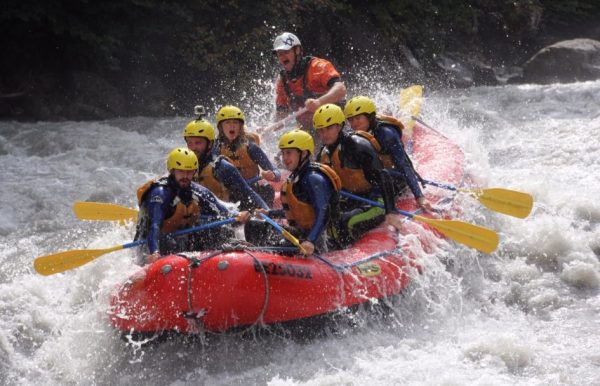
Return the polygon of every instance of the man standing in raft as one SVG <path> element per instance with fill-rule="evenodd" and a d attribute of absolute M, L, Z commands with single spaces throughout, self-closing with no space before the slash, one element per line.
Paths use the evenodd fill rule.
<path fill-rule="evenodd" d="M 419 207 L 427 211 L 432 211 L 431 205 L 424 196 L 419 185 L 419 178 L 410 159 L 406 153 L 401 139 L 403 126 L 401 122 L 392 117 L 377 117 L 375 102 L 366 96 L 358 96 L 349 100 L 344 109 L 345 116 L 352 129 L 358 134 L 364 137 L 374 144 L 386 169 L 392 174 L 396 195 L 400 196 L 408 185 L 414 196 Z"/>
<path fill-rule="evenodd" d="M 246 132 L 245 125 L 245 117 L 243 112 L 237 106 L 221 106 L 216 115 L 216 122 L 219 133 L 217 144 L 215 147 L 216 154 L 225 156 L 240 172 L 242 176 L 246 181 L 255 180 L 250 186 L 261 196 L 268 206 L 272 206 L 274 198 L 274 189 L 269 183 L 261 184 L 256 180 L 262 178 L 267 181 L 279 181 L 281 177 L 278 169 L 273 166 L 268 157 L 258 145 L 258 136 L 254 136 Z"/>
<path fill-rule="evenodd" d="M 313 124 L 322 142 L 323 146 L 317 156 L 317 161 L 332 167 L 341 179 L 343 189 L 355 194 L 364 196 L 374 200 L 383 200 L 384 209 L 359 202 L 352 199 L 342 199 L 340 203 L 342 214 L 339 239 L 346 245 L 356 240 L 367 231 L 375 227 L 384 221 L 399 230 L 401 226 L 401 217 L 395 213 L 395 202 L 393 182 L 391 177 L 384 167 L 372 143 L 367 139 L 359 135 L 344 130 L 345 116 L 339 105 L 327 104 L 318 109 L 313 118 Z"/>
<path fill-rule="evenodd" d="M 200 234 L 188 234 L 175 237 L 160 237 L 168 233 L 198 225 L 202 214 L 213 218 L 226 217 L 232 215 L 209 190 L 191 181 L 198 170 L 198 161 L 196 156 L 191 150 L 184 148 L 176 148 L 169 153 L 167 160 L 168 175 L 149 181 L 139 188 L 137 194 L 140 209 L 137 226 L 135 240 L 147 239 L 147 250 L 142 251 L 148 255 L 142 257 L 142 265 L 155 262 L 160 256 L 185 251 L 190 251 L 215 248 L 233 236 L 232 230 L 225 227 L 205 230 Z M 244 222 L 249 216 L 249 212 L 243 212 L 238 215 L 238 220 Z"/>
<path fill-rule="evenodd" d="M 248 184 L 244 179 L 236 167 L 229 162 L 226 157 L 214 154 L 212 150 L 215 139 L 215 131 L 211 124 L 207 121 L 202 119 L 198 119 L 188 123 L 185 128 L 183 134 L 185 140 L 188 148 L 194 152 L 198 158 L 198 173 L 195 177 L 195 181 L 207 188 L 212 192 L 220 199 L 227 202 L 240 202 L 240 210 L 251 210 L 259 208 L 268 209 L 267 205 L 263 200 Z"/>
<path fill-rule="evenodd" d="M 301 240 L 300 244 L 305 254 L 310 256 L 314 252 L 326 252 L 328 248 L 324 235 L 326 230 L 334 226 L 339 215 L 338 210 L 338 192 L 341 186 L 339 178 L 331 168 L 325 165 L 311 162 L 311 156 L 314 152 L 314 142 L 312 136 L 303 130 L 297 129 L 286 133 L 280 138 L 279 147 L 282 151 L 282 162 L 291 173 L 282 187 L 281 198 L 283 209 L 258 212 L 267 213 L 270 217 L 281 218 L 286 217 L 291 227 L 289 231 L 297 236 Z M 246 225 L 245 230 L 246 240 L 256 245 L 275 244 L 282 238 L 269 223 L 255 221 L 249 221 Z"/>
<path fill-rule="evenodd" d="M 282 68 L 276 86 L 276 113 L 275 120 L 278 121 L 288 116 L 292 112 L 297 111 L 302 108 L 306 109 L 306 112 L 298 116 L 297 120 L 305 131 L 312 131 L 312 115 L 321 106 L 328 103 L 342 103 L 346 93 L 346 88 L 339 73 L 330 61 L 312 56 L 303 56 L 301 43 L 297 36 L 286 31 L 274 39 L 273 50 Z"/>

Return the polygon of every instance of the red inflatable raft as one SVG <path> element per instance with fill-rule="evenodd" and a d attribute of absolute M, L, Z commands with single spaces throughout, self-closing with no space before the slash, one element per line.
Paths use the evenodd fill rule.
<path fill-rule="evenodd" d="M 419 224 L 409 221 L 406 228 L 399 234 L 385 226 L 372 230 L 350 248 L 307 258 L 285 256 L 270 251 L 242 249 L 231 251 L 217 251 L 171 255 L 143 268 L 115 290 L 111 297 L 110 319 L 114 327 L 120 331 L 142 333 L 172 331 L 191 333 L 202 331 L 223 332 L 237 327 L 285 322 L 331 313 L 349 307 L 400 293 L 408 284 L 411 277 L 420 271 L 417 253 L 423 250 L 430 251 L 439 236 Z M 412 158 L 419 173 L 425 178 L 459 185 L 462 179 L 464 156 L 457 146 L 441 135 L 418 124 L 414 131 L 414 150 Z M 425 193 L 433 204 L 447 198 L 446 192 L 436 188 L 426 188 Z M 398 200 L 398 207 L 407 211 L 415 211 L 414 200 L 409 192 L 409 198 Z"/>

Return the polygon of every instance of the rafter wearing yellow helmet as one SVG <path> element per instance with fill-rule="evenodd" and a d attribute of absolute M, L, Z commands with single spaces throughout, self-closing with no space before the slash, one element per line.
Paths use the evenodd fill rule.
<path fill-rule="evenodd" d="M 217 229 L 201 234 L 191 233 L 176 239 L 163 239 L 161 236 L 175 231 L 192 227 L 199 224 L 201 214 L 218 217 L 230 216 L 231 214 L 210 191 L 202 188 L 192 181 L 198 169 L 198 159 L 194 152 L 187 148 L 174 148 L 167 156 L 166 164 L 169 174 L 150 180 L 137 189 L 139 212 L 135 240 L 147 239 L 146 247 L 142 248 L 139 257 L 140 264 L 146 264 L 154 262 L 162 255 L 193 250 L 212 249 L 230 237 L 230 231 Z"/>
<path fill-rule="evenodd" d="M 279 232 L 283 233 L 284 237 L 300 248 L 301 252 L 310 256 L 314 251 L 323 252 L 340 245 L 335 242 L 337 232 L 331 231 L 337 224 L 338 212 L 337 202 L 339 198 L 338 194 L 341 184 L 339 178 L 331 168 L 311 161 L 311 156 L 314 152 L 314 142 L 312 136 L 303 130 L 297 129 L 288 132 L 281 136 L 279 143 L 282 155 L 282 162 L 290 174 L 281 189 L 280 195 L 283 209 L 268 211 L 269 216 L 277 218 L 285 218 L 290 226 L 282 227 L 268 219 L 270 223 L 251 222 L 246 225 L 245 233 L 248 241 L 255 243 L 277 245 L 280 238 Z M 330 231 L 327 238 L 323 236 Z M 276 227 L 272 229 L 269 224 Z"/>
<path fill-rule="evenodd" d="M 267 181 L 279 181 L 280 177 L 280 172 L 271 162 L 266 154 L 259 146 L 259 142 L 258 137 L 248 135 L 244 126 L 245 118 L 243 111 L 235 106 L 227 105 L 220 108 L 216 115 L 216 120 L 219 133 L 218 140 L 216 144 L 216 152 L 221 155 L 225 156 L 239 171 L 244 179 L 248 181 L 254 181 L 250 185 L 253 190 L 261 196 L 268 206 L 273 205 L 275 193 L 273 188 L 269 183 L 258 182 L 261 178 Z"/>
<path fill-rule="evenodd" d="M 404 147 L 402 140 L 402 125 L 399 121 L 382 118 L 376 115 L 376 105 L 371 98 L 364 96 L 358 96 L 349 100 L 344 109 L 345 115 L 351 128 L 356 132 L 373 142 L 385 167 L 391 173 L 394 183 L 394 188 L 397 196 L 401 196 L 408 185 L 412 192 L 418 205 L 424 210 L 429 211 L 434 210 L 424 195 L 419 185 L 419 177 Z"/>

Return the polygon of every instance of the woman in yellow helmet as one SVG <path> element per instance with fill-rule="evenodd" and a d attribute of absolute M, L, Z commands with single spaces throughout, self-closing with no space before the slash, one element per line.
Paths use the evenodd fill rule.
<path fill-rule="evenodd" d="M 236 106 L 227 105 L 220 108 L 216 115 L 216 121 L 219 134 L 214 152 L 226 156 L 239 171 L 243 178 L 247 181 L 251 181 L 251 186 L 264 200 L 268 206 L 272 206 L 274 198 L 274 189 L 267 183 L 259 183 L 258 180 L 263 179 L 267 181 L 279 181 L 281 176 L 279 170 L 273 166 L 268 157 L 258 145 L 257 138 L 245 132 L 245 117 L 243 112 Z"/>
<path fill-rule="evenodd" d="M 188 123 L 184 130 L 183 135 L 187 145 L 198 157 L 198 173 L 195 177 L 196 181 L 210 190 L 220 199 L 229 202 L 239 202 L 241 210 L 250 210 L 258 208 L 263 208 L 268 209 L 268 205 L 264 201 L 248 184 L 239 171 L 225 156 L 218 155 L 213 152 L 213 148 L 216 136 L 215 131 L 211 124 L 207 120 L 198 119 Z"/>

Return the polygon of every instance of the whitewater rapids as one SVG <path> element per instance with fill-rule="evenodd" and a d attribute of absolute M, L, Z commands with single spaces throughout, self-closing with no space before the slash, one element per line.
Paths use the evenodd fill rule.
<path fill-rule="evenodd" d="M 32 265 L 35 257 L 72 249 L 105 248 L 132 240 L 132 226 L 78 221 L 70 208 L 76 200 L 110 202 L 135 207 L 135 189 L 145 181 L 164 172 L 165 156 L 171 148 L 183 145 L 181 130 L 192 116 L 162 119 L 140 117 L 93 122 L 26 123 L 0 122 L 0 236 L 0 384 L 52 384 L 281 385 L 600 385 L 600 108 L 600 81 L 559 85 L 487 87 L 426 93 L 421 118 L 460 146 L 466 154 L 467 171 L 481 186 L 510 188 L 531 193 L 535 199 L 532 215 L 524 221 L 489 211 L 468 196 L 458 197 L 465 211 L 461 219 L 497 230 L 501 239 L 499 250 L 488 256 L 450 242 L 434 254 L 421 256 L 425 274 L 414 278 L 411 287 L 383 318 L 363 310 L 325 328 L 318 337 L 302 340 L 279 332 L 250 339 L 227 334 L 208 343 L 173 340 L 142 347 L 124 342 L 110 326 L 107 313 L 109 292 L 137 269 L 130 249 L 106 255 L 78 269 L 47 277 L 36 274 Z M 381 107 L 397 112 L 397 93 L 371 93 Z M 264 118 L 264 111 L 245 110 L 252 126 Z M 275 138 L 266 138 L 269 150 L 274 150 Z"/>

